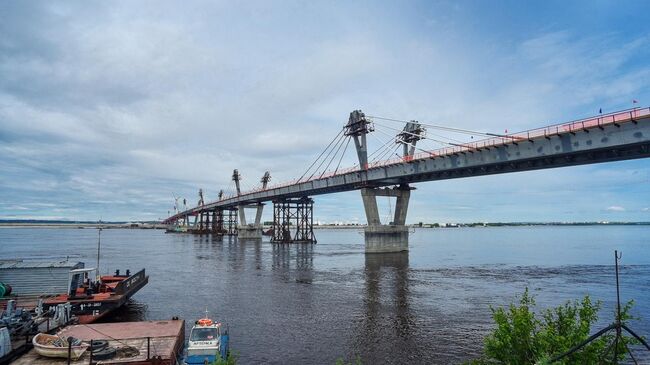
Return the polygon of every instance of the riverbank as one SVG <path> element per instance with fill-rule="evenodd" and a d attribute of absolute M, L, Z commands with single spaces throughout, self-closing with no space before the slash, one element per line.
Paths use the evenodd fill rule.
<path fill-rule="evenodd" d="M 100 228 L 105 229 L 164 229 L 167 227 L 161 224 L 143 223 L 100 223 L 102 224 L 94 223 L 62 223 L 40 222 L 27 222 L 23 223 L 17 222 L 0 222 L 0 228 L 34 228 L 63 229 L 96 229 Z"/>

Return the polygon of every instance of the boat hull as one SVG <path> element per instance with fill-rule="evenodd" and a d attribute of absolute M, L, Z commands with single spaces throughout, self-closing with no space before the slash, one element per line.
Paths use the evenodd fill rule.
<path fill-rule="evenodd" d="M 60 358 L 68 358 L 70 353 L 70 359 L 76 360 L 82 356 L 89 346 L 87 343 L 80 346 L 73 346 L 70 348 L 66 347 L 60 347 L 52 345 L 48 345 L 47 343 L 59 339 L 59 337 L 42 333 L 38 333 L 32 340 L 32 343 L 36 352 L 40 355 L 45 357 Z"/>
<path fill-rule="evenodd" d="M 206 359 L 208 364 L 212 364 L 213 363 L 217 360 L 217 356 L 215 355 L 188 355 L 185 360 L 185 365 L 203 365 L 206 363 Z"/>

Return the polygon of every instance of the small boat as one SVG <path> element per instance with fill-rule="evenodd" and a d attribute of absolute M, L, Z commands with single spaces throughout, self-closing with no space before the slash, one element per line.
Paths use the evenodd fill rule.
<path fill-rule="evenodd" d="M 168 225 L 165 231 L 165 233 L 187 233 L 188 231 L 187 227 L 183 226 L 175 225 Z"/>
<path fill-rule="evenodd" d="M 222 323 L 214 322 L 207 316 L 207 310 L 205 317 L 196 321 L 190 333 L 190 337 L 188 341 L 187 355 L 185 361 L 185 365 L 202 365 L 206 363 L 214 363 L 218 358 L 227 359 L 229 353 L 228 349 L 229 345 L 229 337 L 227 329 L 223 330 Z"/>
<path fill-rule="evenodd" d="M 89 346 L 89 345 L 71 337 L 67 339 L 62 338 L 56 335 L 51 335 L 44 333 L 40 333 L 33 337 L 32 341 L 35 351 L 40 355 L 46 357 L 68 358 L 68 354 L 70 353 L 70 359 L 77 360 L 82 356 Z M 70 346 L 68 341 L 72 341 L 72 346 Z"/>

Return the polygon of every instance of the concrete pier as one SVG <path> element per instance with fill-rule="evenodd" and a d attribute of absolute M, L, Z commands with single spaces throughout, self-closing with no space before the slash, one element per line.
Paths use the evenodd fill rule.
<path fill-rule="evenodd" d="M 261 221 L 264 204 L 260 203 L 249 205 L 243 204 L 238 206 L 239 223 L 238 230 L 238 238 L 244 240 L 262 240 L 262 226 Z M 241 176 L 236 168 L 233 173 L 233 180 L 236 186 L 237 196 L 241 195 L 240 184 Z M 247 221 L 245 211 L 248 208 L 255 209 L 256 211 L 254 223 L 247 224 Z M 267 171 L 262 178 L 263 190 L 265 189 L 270 179 L 270 173 Z"/>
<path fill-rule="evenodd" d="M 367 254 L 372 253 L 383 253 L 408 251 L 408 240 L 409 234 L 408 227 L 404 225 L 377 225 L 366 227 L 364 231 L 365 237 L 365 251 Z"/>
<path fill-rule="evenodd" d="M 404 184 L 398 187 L 381 189 L 377 188 L 373 189 L 366 188 L 361 190 L 362 199 L 366 213 L 368 224 L 364 231 L 365 241 L 365 253 L 380 253 L 408 251 L 408 238 L 409 232 L 406 223 L 406 219 L 411 188 L 408 185 Z M 377 204 L 376 196 L 381 196 L 396 197 L 395 211 L 393 221 L 388 224 L 381 224 Z"/>
<path fill-rule="evenodd" d="M 258 225 L 248 224 L 250 225 L 238 226 L 238 239 L 245 240 L 262 240 L 262 227 Z"/>

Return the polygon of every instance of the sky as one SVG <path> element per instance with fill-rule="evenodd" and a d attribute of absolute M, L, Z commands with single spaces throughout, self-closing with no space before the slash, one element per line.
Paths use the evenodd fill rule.
<path fill-rule="evenodd" d="M 219 189 L 232 190 L 232 171 L 239 168 L 245 188 L 256 188 L 263 173 L 270 170 L 273 184 L 299 177 L 343 126 L 352 110 L 361 109 L 367 114 L 495 133 L 524 130 L 625 108 L 650 105 L 650 26 L 647 21 L 650 3 L 646 1 L 223 1 L 76 1 L 65 2 L 8 0 L 0 2 L 0 219 L 151 220 L 167 217 L 176 196 L 185 197 L 190 205 L 196 203 L 200 187 L 208 200 L 215 200 Z M 415 184 L 407 222 L 588 221 L 650 221 L 650 159 L 628 161 Z M 319 222 L 366 222 L 360 195 L 357 191 L 316 197 L 315 216 Z M 390 200 L 379 198 L 382 218 L 390 213 Z M 356 157 L 350 149 L 341 164 L 353 166 Z"/>

